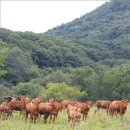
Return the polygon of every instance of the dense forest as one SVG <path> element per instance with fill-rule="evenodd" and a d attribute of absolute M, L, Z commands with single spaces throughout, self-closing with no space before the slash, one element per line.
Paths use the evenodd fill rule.
<path fill-rule="evenodd" d="M 18 97 L 20 95 L 26 95 L 32 98 L 41 95 L 46 99 L 53 97 L 60 101 L 65 99 L 78 100 L 84 101 L 87 100 L 107 99 L 112 100 L 117 99 L 130 98 L 130 51 L 130 0 L 110 0 L 112 1 L 107 3 L 88 14 L 76 19 L 71 22 L 52 29 L 44 34 L 38 34 L 31 32 L 15 32 L 4 28 L 0 28 L 0 102 L 5 95 L 10 95 Z"/>
<path fill-rule="evenodd" d="M 128 61 L 126 59 L 130 60 L 130 46 L 129 48 L 130 40 L 130 0 L 111 0 L 111 2 L 107 2 L 103 5 L 95 10 L 87 14 L 68 23 L 52 29 L 45 33 L 48 35 L 62 38 L 72 40 L 83 45 L 85 52 L 89 58 L 93 61 L 97 62 L 101 62 L 101 64 L 112 65 L 118 62 L 120 64 Z"/>

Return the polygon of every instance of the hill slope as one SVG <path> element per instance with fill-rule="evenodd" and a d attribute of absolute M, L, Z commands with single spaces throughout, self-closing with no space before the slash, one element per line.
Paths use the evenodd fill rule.
<path fill-rule="evenodd" d="M 0 66 L 0 70 L 4 70 L 8 73 L 6 75 L 0 76 L 0 101 L 4 95 L 9 95 L 10 91 L 6 88 L 4 88 L 1 84 L 11 88 L 12 86 L 16 85 L 16 89 L 12 89 L 13 93 L 17 95 L 29 95 L 33 97 L 38 96 L 40 91 L 39 86 L 41 87 L 47 85 L 47 83 L 51 82 L 55 83 L 60 82 L 60 83 L 64 82 L 73 86 L 79 86 L 81 89 L 86 91 L 90 99 L 96 100 L 99 99 L 106 99 L 110 100 L 121 99 L 129 99 L 130 88 L 129 84 L 130 80 L 130 65 L 126 64 L 119 66 L 118 65 L 125 63 L 130 63 L 130 0 L 112 0 L 112 2 L 106 4 L 94 11 L 86 15 L 67 24 L 60 26 L 49 31 L 45 34 L 36 34 L 32 32 L 16 32 L 6 29 L 0 28 L 0 51 L 3 49 L 8 50 L 7 57 L 5 62 L 5 66 Z M 109 68 L 103 65 L 106 65 L 114 68 Z M 0 52 L 0 53 L 0 57 L 4 55 Z M 86 101 L 87 96 L 83 99 Z M 59 39 L 61 38 L 67 39 L 68 40 Z"/>
<path fill-rule="evenodd" d="M 46 34 L 54 36 L 63 37 L 61 38 L 70 39 L 84 41 L 101 39 L 102 40 L 112 40 L 121 36 L 124 35 L 130 34 L 130 1 L 128 0 L 111 0 L 111 2 L 109 2 L 100 7 L 88 14 L 86 14 L 80 18 L 78 18 L 68 23 L 52 29 L 47 32 Z"/>
<path fill-rule="evenodd" d="M 86 14 L 80 18 L 78 18 L 68 23 L 52 29 L 45 33 L 49 35 L 66 39 L 70 39 L 81 44 L 82 42 L 86 47 L 87 48 L 86 52 L 90 59 L 95 61 L 98 62 L 100 61 L 106 64 L 114 64 L 114 62 L 117 62 L 116 59 L 120 59 L 117 61 L 124 61 L 124 59 L 130 59 L 130 46 L 129 48 L 130 40 L 130 1 L 128 0 L 111 0 L 111 2 L 106 3 L 102 6 L 100 7 L 88 14 Z"/>
<path fill-rule="evenodd" d="M 93 63 L 86 54 L 84 50 L 83 51 L 83 46 L 77 43 L 65 40 L 59 39 L 41 34 L 37 34 L 32 32 L 16 32 L 9 30 L 1 28 L 0 31 L 0 39 L 6 43 L 10 49 L 17 47 L 25 53 L 27 53 L 31 58 L 34 64 L 39 65 L 37 66 L 41 68 L 46 67 L 69 67 L 73 66 L 74 67 L 78 66 L 91 65 L 87 63 L 89 62 L 91 62 Z"/>

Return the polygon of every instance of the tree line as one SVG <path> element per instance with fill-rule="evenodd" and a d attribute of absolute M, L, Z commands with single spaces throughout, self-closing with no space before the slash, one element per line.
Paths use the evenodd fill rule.
<path fill-rule="evenodd" d="M 0 102 L 5 95 L 12 95 L 17 97 L 20 95 L 26 95 L 33 98 L 41 94 L 45 100 L 53 96 L 59 101 L 66 99 L 71 100 L 78 100 L 83 101 L 88 100 L 107 99 L 111 100 L 129 98 L 130 87 L 129 83 L 130 73 L 130 67 L 128 59 L 118 59 L 118 61 L 112 58 L 109 59 L 109 63 L 104 56 L 104 60 L 97 53 L 93 53 L 95 48 L 99 49 L 100 45 L 97 42 L 90 44 L 81 43 L 81 44 L 67 40 L 52 37 L 41 34 L 37 34 L 30 32 L 15 32 L 5 29 L 0 28 Z M 91 50 L 87 45 L 92 46 Z M 101 60 L 97 60 L 97 58 L 101 58 Z"/>

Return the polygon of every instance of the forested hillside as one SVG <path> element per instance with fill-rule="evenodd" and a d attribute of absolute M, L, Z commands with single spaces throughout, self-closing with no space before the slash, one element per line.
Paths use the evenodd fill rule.
<path fill-rule="evenodd" d="M 112 1 L 105 4 L 94 11 L 78 19 L 74 20 L 68 24 L 62 25 L 51 30 L 44 34 L 38 34 L 31 32 L 15 32 L 4 28 L 0 28 L 0 102 L 5 95 L 14 95 L 12 96 L 26 95 L 32 98 L 41 95 L 46 99 L 53 97 L 60 101 L 65 99 L 78 100 L 84 101 L 85 100 L 110 99 L 110 100 L 128 98 L 130 99 L 129 92 L 130 94 L 130 46 L 129 48 L 130 42 L 130 0 L 110 0 Z"/>
<path fill-rule="evenodd" d="M 130 59 L 130 46 L 129 48 L 130 40 L 130 1 L 128 0 L 111 0 L 111 2 L 108 2 L 104 4 L 104 5 L 89 13 L 68 23 L 52 29 L 47 32 L 46 34 L 53 36 L 62 38 L 66 39 L 70 39 L 81 44 L 81 41 L 84 45 L 86 50 L 85 51 L 89 58 L 94 61 L 99 62 L 99 61 L 106 64 L 114 64 L 114 62 L 122 62 L 126 59 Z"/>
<path fill-rule="evenodd" d="M 103 5 L 95 10 L 87 14 L 68 23 L 52 29 L 47 32 L 47 34 L 54 36 L 62 37 L 67 39 L 80 40 L 84 41 L 93 40 L 98 40 L 96 39 L 105 40 L 112 40 L 121 36 L 122 35 L 126 35 L 130 33 L 130 22 L 129 24 L 130 18 L 130 1 L 128 0 L 111 0 L 111 2 L 107 2 Z"/>

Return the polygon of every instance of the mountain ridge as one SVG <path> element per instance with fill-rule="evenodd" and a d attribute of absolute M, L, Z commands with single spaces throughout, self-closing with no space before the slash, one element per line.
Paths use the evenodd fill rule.
<path fill-rule="evenodd" d="M 104 4 L 95 10 L 82 16 L 81 18 L 78 18 L 66 24 L 59 26 L 47 31 L 45 34 L 62 38 L 67 39 L 82 41 L 87 41 L 92 39 L 97 40 L 95 39 L 108 40 L 112 40 L 119 36 L 123 33 L 130 33 L 130 22 L 129 24 L 130 16 L 130 1 L 128 0 L 123 1 L 121 0 L 113 0 L 110 2 L 108 2 Z M 107 33 L 105 32 L 108 31 Z"/>

